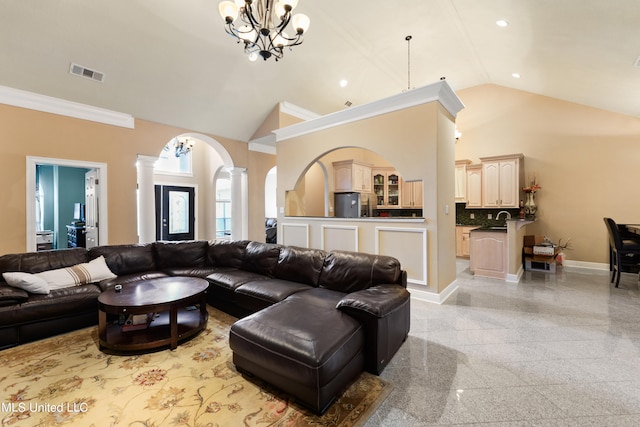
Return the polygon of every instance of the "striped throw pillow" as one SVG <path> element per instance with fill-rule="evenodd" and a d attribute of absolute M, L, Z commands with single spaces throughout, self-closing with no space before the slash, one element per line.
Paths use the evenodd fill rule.
<path fill-rule="evenodd" d="M 101 256 L 87 263 L 78 264 L 70 267 L 42 272 L 34 275 L 45 280 L 48 285 L 50 290 L 63 288 L 98 282 L 102 280 L 117 277 L 107 266 L 104 256 Z"/>

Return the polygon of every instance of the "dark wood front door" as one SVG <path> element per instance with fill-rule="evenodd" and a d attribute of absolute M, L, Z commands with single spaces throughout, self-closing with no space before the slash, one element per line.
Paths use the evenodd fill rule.
<path fill-rule="evenodd" d="M 195 236 L 194 230 L 195 224 L 195 189 L 190 187 L 155 185 L 155 192 L 156 216 L 156 240 L 193 240 Z"/>

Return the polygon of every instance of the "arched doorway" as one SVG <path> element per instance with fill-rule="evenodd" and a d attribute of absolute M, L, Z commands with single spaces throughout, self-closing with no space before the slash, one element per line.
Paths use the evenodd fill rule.
<path fill-rule="evenodd" d="M 196 228 L 195 239 L 214 239 L 216 234 L 215 207 L 215 172 L 221 169 L 228 171 L 231 179 L 232 195 L 234 202 L 232 206 L 232 229 L 237 230 L 231 237 L 235 239 L 246 238 L 246 195 L 247 189 L 244 169 L 235 167 L 233 160 L 224 146 L 209 136 L 197 133 L 186 133 L 175 136 L 179 139 L 188 138 L 194 141 L 193 158 L 194 162 L 192 176 L 176 174 L 170 175 L 154 174 L 154 166 L 158 160 L 158 156 L 138 155 L 137 169 L 138 175 L 138 239 L 141 244 L 156 240 L 157 221 L 155 203 L 155 184 L 176 185 L 183 185 L 187 183 L 195 188 L 196 196 Z"/>

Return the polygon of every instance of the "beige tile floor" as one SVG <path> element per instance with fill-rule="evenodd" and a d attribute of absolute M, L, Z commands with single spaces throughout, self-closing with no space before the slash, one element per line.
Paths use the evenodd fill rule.
<path fill-rule="evenodd" d="M 637 275 L 623 274 L 619 289 L 610 286 L 608 273 L 565 269 L 553 274 L 526 272 L 519 284 L 510 284 L 498 280 L 477 278 L 470 274 L 467 261 L 458 260 L 459 290 L 442 305 L 412 301 L 411 330 L 408 339 L 381 375 L 394 384 L 393 392 L 364 426 L 414 427 L 439 425 L 530 426 L 640 426 L 640 295 Z"/>

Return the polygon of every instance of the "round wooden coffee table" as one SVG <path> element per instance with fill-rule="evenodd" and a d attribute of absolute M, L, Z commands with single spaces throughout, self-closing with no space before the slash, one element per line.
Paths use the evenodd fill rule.
<path fill-rule="evenodd" d="M 164 277 L 139 281 L 122 285 L 122 290 L 118 292 L 112 287 L 104 292 L 98 297 L 99 309 L 99 343 L 101 348 L 123 351 L 133 351 L 153 349 L 165 346 L 175 349 L 179 342 L 191 337 L 201 331 L 206 325 L 208 314 L 206 307 L 206 293 L 209 283 L 204 279 L 192 277 Z"/>

